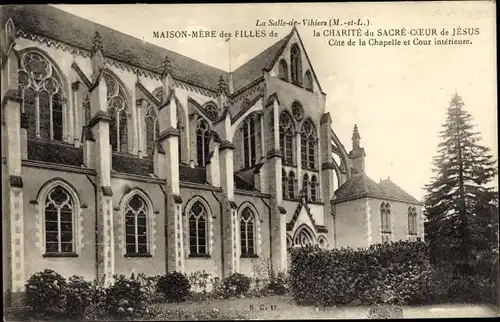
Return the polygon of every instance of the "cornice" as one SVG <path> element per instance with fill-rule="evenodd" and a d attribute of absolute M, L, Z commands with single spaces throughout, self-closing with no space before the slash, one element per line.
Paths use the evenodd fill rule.
<path fill-rule="evenodd" d="M 113 178 L 117 178 L 136 181 L 149 183 L 160 184 L 165 184 L 167 180 L 153 177 L 143 176 L 134 174 L 124 173 L 113 171 L 111 171 L 111 177 Z"/>
<path fill-rule="evenodd" d="M 222 188 L 213 186 L 212 185 L 195 183 L 191 182 L 184 181 L 180 181 L 179 186 L 183 188 L 190 188 L 198 190 L 207 190 L 212 191 L 221 192 L 223 191 Z"/>
<path fill-rule="evenodd" d="M 96 175 L 96 171 L 93 169 L 86 168 L 82 167 L 78 167 L 66 165 L 56 164 L 41 161 L 31 160 L 23 160 L 22 159 L 21 164 L 23 166 L 53 170 L 63 171 L 84 174 L 92 175 Z"/>
<path fill-rule="evenodd" d="M 234 191 L 235 195 L 249 196 L 256 197 L 260 197 L 268 199 L 271 198 L 271 195 L 266 193 L 263 193 L 259 191 L 252 191 L 236 189 Z"/>

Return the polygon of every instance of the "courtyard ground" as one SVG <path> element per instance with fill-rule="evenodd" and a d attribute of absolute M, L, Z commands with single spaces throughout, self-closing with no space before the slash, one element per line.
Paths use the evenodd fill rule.
<path fill-rule="evenodd" d="M 185 310 L 210 309 L 214 308 L 219 309 L 221 313 L 238 312 L 252 312 L 252 318 L 259 319 L 361 319 L 366 318 L 369 307 L 363 306 L 320 308 L 300 306 L 296 305 L 290 296 L 272 296 L 263 298 L 252 298 L 221 300 L 209 300 L 201 302 L 194 302 L 162 304 L 160 306 L 167 309 L 177 309 L 181 308 Z M 498 309 L 484 305 L 476 305 L 449 304 L 445 305 L 413 306 L 407 306 L 403 308 L 404 318 L 419 318 L 430 317 L 435 318 L 462 317 L 492 317 L 500 315 Z"/>
<path fill-rule="evenodd" d="M 264 320 L 283 319 L 366 319 L 369 307 L 365 306 L 351 306 L 324 308 L 301 306 L 296 305 L 290 296 L 268 296 L 270 297 L 218 300 L 211 300 L 179 303 L 155 304 L 164 309 L 180 309 L 193 312 L 202 309 L 217 309 L 222 313 L 238 312 L 243 313 L 251 319 L 260 319 Z M 459 318 L 474 317 L 494 317 L 499 316 L 499 309 L 485 305 L 446 304 L 444 305 L 408 306 L 403 307 L 403 312 L 404 318 L 446 318 L 455 317 Z M 22 321 L 17 310 L 10 309 L 6 313 L 4 310 L 4 321 Z"/>

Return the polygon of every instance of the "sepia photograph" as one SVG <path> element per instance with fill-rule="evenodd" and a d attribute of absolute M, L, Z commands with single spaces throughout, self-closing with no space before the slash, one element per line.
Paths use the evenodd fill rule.
<path fill-rule="evenodd" d="M 0 5 L 3 321 L 92 321 L 115 320 L 144 321 L 197 320 L 365 319 L 493 317 L 500 316 L 496 35 L 496 7 L 494 1 L 412 1 L 406 2 L 272 3 L 208 4 Z"/>

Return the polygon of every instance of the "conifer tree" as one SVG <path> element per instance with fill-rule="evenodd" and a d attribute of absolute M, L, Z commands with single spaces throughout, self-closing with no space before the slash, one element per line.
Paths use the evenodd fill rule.
<path fill-rule="evenodd" d="M 426 185 L 425 208 L 424 213 L 427 218 L 425 239 L 429 242 L 432 258 L 435 263 L 449 263 L 464 273 L 471 270 L 471 264 L 482 254 L 487 253 L 491 254 L 497 252 L 498 244 L 498 200 L 497 193 L 488 185 L 497 174 L 496 163 L 488 148 L 480 145 L 480 134 L 474 131 L 471 115 L 464 109 L 464 104 L 460 96 L 456 94 L 452 98 L 447 113 L 447 117 L 440 133 L 441 141 L 438 146 L 437 156 L 433 159 L 434 171 L 434 176 L 430 184 Z"/>

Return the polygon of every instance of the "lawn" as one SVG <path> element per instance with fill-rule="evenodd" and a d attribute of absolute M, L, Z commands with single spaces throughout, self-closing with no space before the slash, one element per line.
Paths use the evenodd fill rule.
<path fill-rule="evenodd" d="M 322 308 L 300 306 L 296 305 L 290 296 L 271 296 L 263 298 L 252 298 L 221 300 L 210 300 L 199 302 L 192 302 L 165 304 L 160 304 L 161 307 L 167 309 L 182 309 L 192 311 L 199 309 L 219 309 L 221 313 L 239 312 L 246 313 L 250 313 L 252 318 L 259 319 L 361 319 L 366 318 L 369 307 L 361 306 Z M 485 305 L 476 305 L 449 304 L 445 305 L 413 306 L 407 306 L 403 308 L 404 318 L 445 317 L 492 317 L 498 315 L 498 309 L 493 308 Z"/>
<path fill-rule="evenodd" d="M 270 297 L 218 300 L 211 300 L 191 302 L 155 304 L 163 309 L 181 309 L 184 311 L 193 312 L 199 310 L 209 310 L 218 309 L 220 313 L 225 315 L 238 312 L 242 313 L 250 319 L 260 319 L 264 320 L 285 319 L 366 319 L 369 307 L 365 306 L 348 306 L 342 307 L 320 308 L 296 305 L 290 296 L 268 296 Z M 455 317 L 459 318 L 474 317 L 492 317 L 500 315 L 498 309 L 485 305 L 444 304 L 444 305 L 410 306 L 403 307 L 404 318 L 444 318 Z M 19 312 L 11 309 L 9 313 L 4 311 L 4 315 L 5 321 L 20 321 L 25 319 L 20 318 Z"/>

